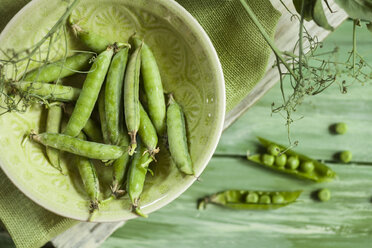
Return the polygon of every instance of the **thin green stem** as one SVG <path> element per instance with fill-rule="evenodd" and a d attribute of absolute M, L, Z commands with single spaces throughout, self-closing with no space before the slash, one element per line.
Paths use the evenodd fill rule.
<path fill-rule="evenodd" d="M 353 20 L 353 51 L 352 49 L 353 55 L 353 76 L 355 76 L 355 72 L 356 58 L 357 53 L 356 46 L 356 32 L 357 20 Z"/>
<path fill-rule="evenodd" d="M 245 0 L 240 0 L 241 3 L 245 9 L 248 14 L 250 18 L 258 29 L 265 40 L 271 48 L 274 53 L 283 64 L 291 75 L 297 82 L 297 75 L 295 74 L 290 66 L 283 57 L 281 52 L 275 45 L 272 41 L 272 39 L 267 33 L 265 29 L 260 22 L 257 17 L 252 10 Z"/>
<path fill-rule="evenodd" d="M 303 62 L 302 64 L 303 52 L 303 34 L 304 20 L 305 2 L 306 1 L 302 1 L 301 14 L 301 16 L 299 28 L 299 71 L 300 81 L 303 77 L 302 70 Z"/>

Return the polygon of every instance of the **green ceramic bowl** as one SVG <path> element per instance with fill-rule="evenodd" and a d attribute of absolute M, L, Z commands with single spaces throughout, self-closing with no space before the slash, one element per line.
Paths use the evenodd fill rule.
<path fill-rule="evenodd" d="M 79 25 L 103 35 L 112 41 L 126 41 L 130 35 L 136 31 L 152 48 L 160 68 L 165 90 L 173 93 L 185 111 L 191 155 L 197 177 L 204 170 L 216 147 L 222 131 L 225 112 L 225 92 L 223 74 L 215 49 L 204 30 L 189 13 L 173 0 L 82 0 L 73 14 L 74 18 L 82 20 Z M 70 172 L 68 176 L 64 176 L 51 167 L 45 155 L 44 147 L 29 141 L 22 146 L 22 139 L 32 129 L 42 133 L 45 125 L 45 109 L 36 105 L 23 114 L 11 113 L 0 117 L 0 145 L 3 150 L 0 156 L 1 167 L 14 184 L 27 196 L 41 206 L 57 214 L 74 219 L 84 221 L 88 219 L 88 201 L 74 163 L 65 162 Z M 13 48 L 17 51 L 35 44 L 53 25 L 66 9 L 66 1 L 33 0 L 21 10 L 7 26 L 0 36 L 1 49 Z M 148 175 L 140 204 L 144 213 L 150 213 L 164 206 L 179 196 L 195 181 L 195 177 L 181 175 L 168 156 L 163 151 L 157 162 L 152 165 L 155 176 Z M 126 220 L 136 217 L 130 210 L 128 196 L 101 207 L 95 221 L 100 222 L 108 222 Z M 97 165 L 103 194 L 108 195 L 111 178 L 111 169 Z M 68 46 L 72 49 L 82 49 L 70 33 Z M 64 48 L 52 49 L 52 57 L 57 58 L 63 55 Z M 44 47 L 40 53 L 47 53 Z"/>

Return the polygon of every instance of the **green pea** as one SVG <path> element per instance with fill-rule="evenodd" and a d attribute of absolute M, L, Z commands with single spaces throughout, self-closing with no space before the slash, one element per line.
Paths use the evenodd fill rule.
<path fill-rule="evenodd" d="M 300 162 L 297 156 L 290 156 L 287 161 L 287 167 L 292 170 L 296 170 L 298 167 L 300 163 Z"/>
<path fill-rule="evenodd" d="M 300 166 L 301 171 L 302 171 L 306 173 L 310 173 L 314 170 L 314 166 L 313 162 L 309 161 L 305 161 L 301 163 Z"/>
<path fill-rule="evenodd" d="M 335 132 L 338 134 L 344 134 L 346 133 L 348 128 L 346 123 L 337 123 L 335 126 Z"/>
<path fill-rule="evenodd" d="M 272 202 L 275 204 L 283 204 L 285 201 L 284 197 L 280 194 L 276 194 L 272 196 Z"/>
<path fill-rule="evenodd" d="M 240 202 L 241 200 L 242 195 L 241 195 L 240 191 L 232 190 L 228 191 L 225 192 L 226 201 L 229 202 Z"/>
<path fill-rule="evenodd" d="M 270 144 L 267 149 L 268 153 L 274 156 L 278 156 L 280 152 L 280 148 L 276 145 L 274 144 Z"/>
<path fill-rule="evenodd" d="M 246 197 L 246 202 L 249 203 L 257 203 L 259 199 L 259 197 L 257 193 L 255 192 L 249 192 Z"/>
<path fill-rule="evenodd" d="M 344 163 L 349 163 L 352 159 L 352 153 L 349 151 L 344 151 L 340 153 L 340 160 Z"/>
<path fill-rule="evenodd" d="M 320 190 L 319 190 L 317 194 L 319 200 L 323 202 L 325 202 L 329 200 L 330 200 L 331 196 L 331 193 L 329 189 L 325 188 L 324 188 Z"/>
<path fill-rule="evenodd" d="M 263 154 L 261 158 L 263 164 L 270 166 L 272 166 L 274 164 L 275 158 L 274 156 L 267 154 Z"/>
<path fill-rule="evenodd" d="M 284 154 L 278 155 L 280 156 L 275 157 L 275 164 L 276 166 L 281 168 L 285 167 L 287 160 L 287 155 L 283 153 Z"/>
<path fill-rule="evenodd" d="M 35 95 L 45 100 L 48 100 L 64 102 L 69 102 L 77 100 L 82 90 L 73 87 L 53 84 L 44 83 L 40 82 L 30 82 L 23 81 L 19 82 L 15 82 L 10 85 L 17 90 L 22 94 L 30 94 Z"/>
<path fill-rule="evenodd" d="M 262 204 L 270 204 L 271 202 L 271 197 L 268 195 L 262 195 L 259 200 L 259 203 Z"/>

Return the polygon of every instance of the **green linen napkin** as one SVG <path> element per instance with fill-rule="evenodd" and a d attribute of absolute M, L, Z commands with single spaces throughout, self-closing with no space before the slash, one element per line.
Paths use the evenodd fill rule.
<path fill-rule="evenodd" d="M 202 26 L 209 36 L 219 56 L 223 68 L 226 86 L 226 110 L 229 111 L 235 106 L 248 94 L 264 75 L 269 57 L 271 51 L 243 8 L 239 0 L 176 0 L 195 17 Z M 279 12 L 275 10 L 269 0 L 246 0 L 249 4 L 270 36 L 274 35 L 277 22 L 280 16 Z"/>
<path fill-rule="evenodd" d="M 266 68 L 270 50 L 245 12 L 238 0 L 177 0 L 183 6 L 196 18 L 206 31 L 214 44 L 222 64 L 226 80 L 227 110 L 230 110 L 243 99 L 263 76 Z M 12 183 L 0 169 L 0 219 L 12 237 L 17 247 L 39 247 L 78 222 L 54 214 L 39 206 L 22 194 Z M 273 36 L 280 14 L 273 8 L 269 0 L 248 0 L 250 5 L 269 34 Z M 0 0 L 0 32 L 7 23 L 29 0 Z"/>

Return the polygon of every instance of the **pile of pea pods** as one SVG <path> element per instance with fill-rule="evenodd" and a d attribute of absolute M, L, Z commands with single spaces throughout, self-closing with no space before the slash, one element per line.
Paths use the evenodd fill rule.
<path fill-rule="evenodd" d="M 46 153 L 51 165 L 64 174 L 69 173 L 61 165 L 61 152 L 73 153 L 86 192 L 90 200 L 90 208 L 91 216 L 96 213 L 101 203 L 118 198 L 127 193 L 136 214 L 146 217 L 139 205 L 141 195 L 150 163 L 156 163 L 156 156 L 159 152 L 158 141 L 164 140 L 172 158 L 181 173 L 188 175 L 194 175 L 194 171 L 187 142 L 184 113 L 172 94 L 168 96 L 168 105 L 164 95 L 162 83 L 156 60 L 149 46 L 141 39 L 134 35 L 129 39 L 129 43 L 116 43 L 112 44 L 102 37 L 90 31 L 84 30 L 70 18 L 68 24 L 79 39 L 90 51 L 77 53 L 62 60 L 42 66 L 26 73 L 20 81 L 12 83 L 12 87 L 21 95 L 27 94 L 47 102 L 48 110 L 45 133 L 39 133 L 31 132 L 30 139 L 46 146 Z M 92 160 L 100 160 L 113 167 L 111 190 L 112 194 L 109 198 L 102 199 L 98 177 Z M 59 80 L 90 68 L 81 89 L 63 85 Z M 146 101 L 141 103 L 139 96 L 141 75 L 143 83 L 141 85 Z M 96 104 L 98 109 L 99 123 L 92 118 Z M 63 115 L 69 116 L 67 124 L 63 127 L 62 123 Z"/>

